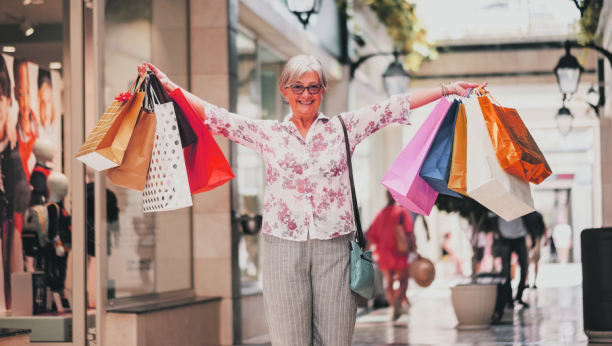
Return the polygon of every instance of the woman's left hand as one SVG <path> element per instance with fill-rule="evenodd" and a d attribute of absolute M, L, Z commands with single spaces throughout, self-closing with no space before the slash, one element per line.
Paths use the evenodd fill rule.
<path fill-rule="evenodd" d="M 485 88 L 488 84 L 488 82 L 485 82 L 481 85 L 460 81 L 448 84 L 447 87 L 449 93 L 461 96 L 465 91 L 465 90 L 470 89 L 479 88 L 477 87 Z"/>

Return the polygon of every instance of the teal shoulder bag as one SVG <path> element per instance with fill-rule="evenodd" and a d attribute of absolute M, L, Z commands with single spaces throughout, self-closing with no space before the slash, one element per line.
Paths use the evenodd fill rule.
<path fill-rule="evenodd" d="M 362 229 L 354 184 L 351 159 L 351 153 L 348 135 L 343 119 L 339 116 L 340 123 L 341 123 L 345 139 L 347 160 L 352 198 L 352 203 L 354 214 L 354 219 L 356 228 L 355 239 L 351 241 L 350 268 L 350 286 L 352 291 L 367 299 L 372 297 L 374 289 L 374 271 L 372 261 L 372 256 L 371 251 L 365 251 L 365 240 Z"/>

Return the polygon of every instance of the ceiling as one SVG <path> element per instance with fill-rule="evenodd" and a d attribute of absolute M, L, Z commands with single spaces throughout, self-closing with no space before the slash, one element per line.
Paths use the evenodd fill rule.
<path fill-rule="evenodd" d="M 0 3 L 0 25 L 19 24 L 19 21 L 12 17 L 25 18 L 30 21 L 33 25 L 45 23 L 62 23 L 63 9 L 63 0 L 43 0 L 43 4 L 37 4 L 23 5 L 23 0 L 2 0 Z"/>

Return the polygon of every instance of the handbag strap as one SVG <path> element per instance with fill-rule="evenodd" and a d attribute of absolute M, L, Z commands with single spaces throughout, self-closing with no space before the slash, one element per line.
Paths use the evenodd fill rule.
<path fill-rule="evenodd" d="M 351 190 L 352 202 L 356 231 L 355 239 L 361 249 L 365 251 L 365 241 L 360 220 L 360 215 L 358 207 L 355 189 L 354 182 L 353 174 L 351 157 L 351 153 L 348 134 L 345 124 L 341 116 L 338 116 L 343 130 L 346 148 L 347 162 Z"/>

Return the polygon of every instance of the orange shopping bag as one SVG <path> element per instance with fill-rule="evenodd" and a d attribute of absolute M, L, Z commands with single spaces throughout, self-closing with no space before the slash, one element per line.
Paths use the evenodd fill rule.
<path fill-rule="evenodd" d="M 452 155 L 451 170 L 449 179 L 448 188 L 464 195 L 468 196 L 467 191 L 467 124 L 465 110 L 465 106 L 462 102 L 459 107 L 455 128 Z"/>
<path fill-rule="evenodd" d="M 509 173 L 524 179 L 535 184 L 539 184 L 545 179 L 552 174 L 551 169 L 538 146 L 515 109 L 502 107 L 498 102 L 493 99 L 487 91 L 481 90 L 482 96 L 477 97 L 479 102 L 495 152 L 502 169 Z"/>
<path fill-rule="evenodd" d="M 235 177 L 227 160 L 210 132 L 186 98 L 181 89 L 177 87 L 170 95 L 179 106 L 198 137 L 197 141 L 193 144 L 183 149 L 190 189 L 192 194 L 208 191 L 220 186 Z"/>

